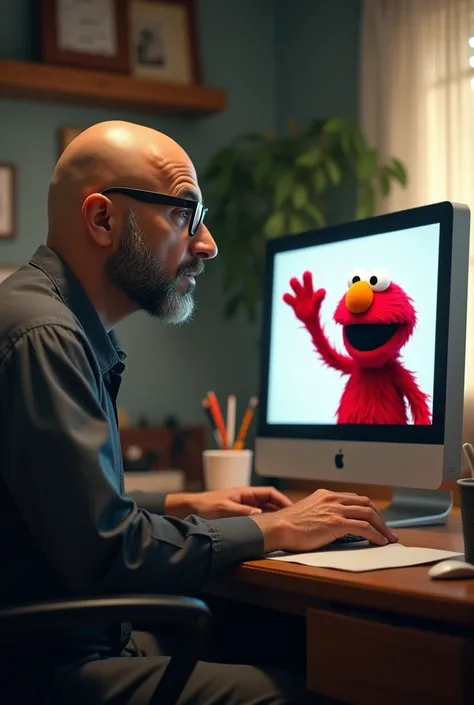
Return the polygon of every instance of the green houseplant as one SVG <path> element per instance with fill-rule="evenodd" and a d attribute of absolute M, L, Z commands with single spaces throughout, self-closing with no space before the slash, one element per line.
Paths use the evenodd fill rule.
<path fill-rule="evenodd" d="M 357 193 L 356 219 L 373 216 L 377 199 L 389 194 L 394 181 L 406 186 L 406 172 L 402 163 L 395 158 L 382 162 L 377 151 L 369 147 L 356 123 L 341 118 L 323 121 L 315 121 L 302 131 L 294 121 L 289 122 L 287 135 L 280 137 L 272 133 L 242 135 L 213 155 L 203 173 L 203 181 L 210 204 L 209 224 L 219 244 L 220 257 L 224 264 L 224 314 L 229 319 L 243 310 L 251 320 L 256 319 L 262 284 L 266 240 L 324 226 L 327 222 L 327 205 L 331 192 L 354 183 Z"/>

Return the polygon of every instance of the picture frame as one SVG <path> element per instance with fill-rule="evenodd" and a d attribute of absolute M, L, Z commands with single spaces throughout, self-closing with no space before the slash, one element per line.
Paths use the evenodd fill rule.
<path fill-rule="evenodd" d="M 74 139 L 86 129 L 85 127 L 73 126 L 66 126 L 68 127 L 61 128 L 59 132 L 59 156 L 66 148 L 72 141 Z"/>
<path fill-rule="evenodd" d="M 0 240 L 6 240 L 13 239 L 16 234 L 16 167 L 12 164 L 0 163 Z"/>
<path fill-rule="evenodd" d="M 201 77 L 196 26 L 194 0 L 129 0 L 128 12 L 129 26 L 130 68 L 132 75 L 147 80 L 188 84 L 201 84 Z"/>
<path fill-rule="evenodd" d="M 41 28 L 41 53 L 43 62 L 83 68 L 128 73 L 130 66 L 128 15 L 128 0 L 41 0 L 40 16 Z"/>

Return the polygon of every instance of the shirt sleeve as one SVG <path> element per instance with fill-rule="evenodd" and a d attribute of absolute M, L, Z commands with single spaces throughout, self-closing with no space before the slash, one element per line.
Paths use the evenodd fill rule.
<path fill-rule="evenodd" d="M 21 336 L 0 363 L 2 463 L 0 470 L 25 523 L 53 569 L 74 594 L 145 592 L 192 594 L 213 574 L 239 561 L 260 557 L 263 553 L 263 535 L 254 521 L 247 517 L 207 521 L 192 515 L 185 520 L 153 514 L 138 506 L 132 497 L 123 496 L 117 488 L 117 469 L 112 467 L 102 451 L 108 437 L 108 422 L 100 403 L 100 373 L 87 341 L 81 332 L 57 325 L 35 327 Z"/>
<path fill-rule="evenodd" d="M 135 502 L 140 509 L 143 509 L 155 514 L 161 515 L 165 515 L 165 500 L 167 495 L 159 492 L 141 491 L 135 490 L 137 491 L 128 492 L 127 496 Z"/>

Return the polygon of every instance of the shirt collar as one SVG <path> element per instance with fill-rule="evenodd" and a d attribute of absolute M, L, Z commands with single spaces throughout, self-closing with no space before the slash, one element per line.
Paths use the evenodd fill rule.
<path fill-rule="evenodd" d="M 54 285 L 65 305 L 69 307 L 81 324 L 97 356 L 102 374 L 117 366 L 123 371 L 123 362 L 126 356 L 119 343 L 114 331 L 107 332 L 99 316 L 78 279 L 67 265 L 56 252 L 44 245 L 41 245 L 30 260 L 30 264 L 38 268 L 45 273 Z"/>

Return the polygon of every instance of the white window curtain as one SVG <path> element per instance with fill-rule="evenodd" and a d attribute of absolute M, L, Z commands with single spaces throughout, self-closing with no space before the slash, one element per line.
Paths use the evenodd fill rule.
<path fill-rule="evenodd" d="M 360 120 L 367 139 L 386 156 L 395 156 L 405 163 L 408 173 L 408 188 L 396 188 L 387 199 L 379 204 L 378 212 L 388 212 L 445 200 L 464 202 L 471 208 L 471 245 L 466 364 L 466 412 L 464 437 L 474 443 L 474 238 L 472 234 L 474 230 L 474 0 L 363 0 L 360 93 Z"/>
<path fill-rule="evenodd" d="M 361 62 L 361 124 L 369 141 L 384 154 L 400 158 L 407 166 L 409 181 L 408 189 L 397 188 L 387 200 L 380 204 L 380 211 L 391 211 L 443 200 L 463 201 L 474 207 L 474 67 L 474 49 L 469 43 L 474 44 L 474 0 L 364 0 L 363 7 Z"/>

